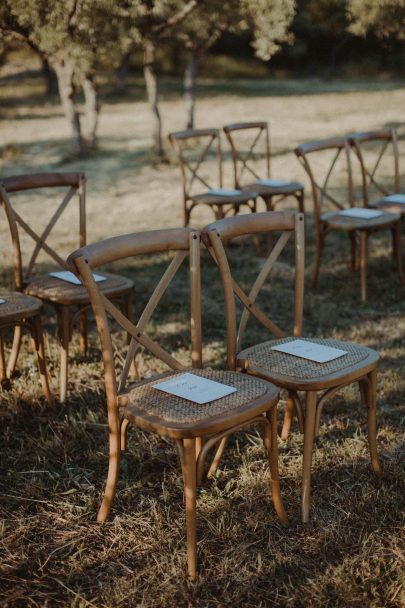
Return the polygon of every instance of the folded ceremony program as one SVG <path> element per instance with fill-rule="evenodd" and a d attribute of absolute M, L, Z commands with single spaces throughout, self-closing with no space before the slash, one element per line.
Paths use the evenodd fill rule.
<path fill-rule="evenodd" d="M 394 194 L 384 197 L 384 202 L 390 202 L 394 203 L 405 204 L 405 194 Z"/>
<path fill-rule="evenodd" d="M 152 386 L 154 388 L 197 403 L 202 404 L 216 400 L 235 392 L 236 388 L 187 372 L 175 376 L 169 380 L 157 383 Z"/>
<path fill-rule="evenodd" d="M 271 347 L 271 349 L 319 363 L 324 363 L 338 358 L 347 354 L 347 351 L 327 346 L 310 341 L 297 339 L 275 346 Z"/>
<path fill-rule="evenodd" d="M 82 283 L 79 278 L 75 276 L 72 272 L 68 271 L 59 271 L 55 272 L 48 273 L 52 276 L 75 285 L 81 285 Z M 93 277 L 97 283 L 106 280 L 106 277 L 93 273 Z"/>
<path fill-rule="evenodd" d="M 260 179 L 256 180 L 256 184 L 265 186 L 276 187 L 283 187 L 288 185 L 290 183 L 286 180 L 276 179 L 266 178 L 268 179 Z"/>
<path fill-rule="evenodd" d="M 338 215 L 351 217 L 359 219 L 373 219 L 378 217 L 384 213 L 379 210 L 357 207 L 352 207 L 352 208 L 340 211 Z"/>
<path fill-rule="evenodd" d="M 217 196 L 226 196 L 224 197 L 231 196 L 235 196 L 241 194 L 241 191 L 236 189 L 226 189 L 220 188 L 218 189 L 211 189 L 209 190 L 209 194 Z"/>

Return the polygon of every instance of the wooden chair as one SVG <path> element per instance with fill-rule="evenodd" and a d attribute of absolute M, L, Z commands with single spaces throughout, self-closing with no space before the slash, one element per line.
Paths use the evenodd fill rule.
<path fill-rule="evenodd" d="M 206 205 L 212 209 L 217 220 L 231 213 L 237 214 L 243 205 L 254 212 L 256 208 L 256 191 L 240 191 L 223 189 L 223 162 L 219 130 L 209 128 L 207 129 L 192 129 L 170 133 L 169 140 L 176 153 L 180 166 L 183 190 L 184 218 L 184 227 L 189 225 L 191 211 L 198 205 Z M 217 169 L 212 168 L 211 158 L 216 162 Z"/>
<path fill-rule="evenodd" d="M 97 322 L 104 365 L 109 427 L 110 451 L 108 478 L 102 503 L 98 515 L 98 521 L 104 521 L 108 516 L 115 493 L 119 472 L 120 451 L 126 447 L 126 433 L 129 424 L 174 440 L 178 450 L 184 479 L 187 535 L 188 573 L 193 580 L 196 576 L 196 480 L 201 478 L 207 452 L 226 436 L 247 425 L 258 424 L 263 427 L 264 442 L 267 449 L 271 474 L 272 496 L 278 516 L 286 521 L 279 490 L 276 406 L 279 392 L 273 385 L 230 371 L 202 371 L 200 305 L 200 234 L 193 229 L 181 228 L 132 234 L 112 238 L 76 251 L 67 259 L 71 270 L 77 272 L 88 290 Z M 90 272 L 101 264 L 135 256 L 150 256 L 163 253 L 171 260 L 135 325 L 101 293 Z M 189 256 L 191 350 L 189 363 L 185 363 L 186 355 L 179 361 L 161 344 L 149 337 L 146 330 L 152 315 L 183 262 Z M 158 391 L 153 386 L 161 380 L 171 378 L 190 367 L 194 368 L 191 373 L 236 387 L 237 392 L 212 402 L 198 405 L 188 400 Z M 171 370 L 133 385 L 127 385 L 128 371 L 136 352 L 142 346 L 158 359 L 158 368 L 163 363 Z M 132 336 L 121 374 L 117 378 L 112 342 L 107 314 Z M 181 286 L 184 291 L 184 274 Z"/>
<path fill-rule="evenodd" d="M 15 369 L 18 357 L 20 345 L 19 331 L 15 332 L 14 339 L 7 366 L 5 361 L 4 340 L 4 332 L 9 328 L 18 328 L 27 327 L 31 334 L 37 355 L 41 384 L 44 395 L 50 405 L 54 405 L 54 400 L 53 395 L 49 387 L 46 366 L 41 317 L 42 304 L 40 300 L 17 292 L 3 292 L 0 295 L 2 301 L 0 305 L 0 380 L 3 387 L 11 377 Z"/>
<path fill-rule="evenodd" d="M 360 268 L 361 297 L 364 302 L 367 298 L 367 272 L 368 240 L 371 235 L 382 230 L 388 229 L 392 231 L 393 249 L 401 281 L 403 281 L 401 258 L 399 253 L 400 221 L 398 214 L 383 212 L 380 216 L 370 219 L 350 217 L 342 214 L 347 209 L 355 206 L 351 159 L 348 139 L 344 137 L 336 137 L 328 139 L 308 142 L 296 147 L 295 153 L 308 175 L 311 183 L 313 203 L 313 220 L 316 250 L 312 278 L 312 287 L 316 286 L 319 272 L 321 257 L 327 235 L 334 231 L 343 231 L 347 233 L 350 239 L 351 251 L 351 268 L 353 272 L 356 268 L 357 250 L 357 239 L 360 243 L 358 264 Z M 340 177 L 343 182 L 339 188 L 333 183 L 333 177 Z M 367 200 L 362 200 L 359 207 L 366 207 Z M 339 191 L 343 188 L 344 194 L 339 199 Z"/>
<path fill-rule="evenodd" d="M 311 469 L 313 442 L 318 431 L 321 412 L 328 398 L 332 396 L 341 388 L 355 382 L 359 384 L 363 404 L 368 407 L 368 422 L 369 444 L 372 468 L 376 474 L 380 474 L 376 440 L 376 376 L 379 357 L 378 353 L 366 347 L 333 339 L 311 339 L 312 342 L 344 350 L 347 354 L 327 363 L 317 363 L 271 349 L 301 336 L 303 319 L 304 269 L 304 215 L 292 212 L 271 212 L 225 219 L 211 224 L 203 229 L 202 238 L 220 271 L 225 299 L 227 331 L 227 366 L 267 380 L 289 391 L 282 436 L 286 440 L 290 431 L 293 412 L 297 415 L 299 426 L 304 433 L 304 442 L 301 509 L 303 522 L 308 522 L 310 509 Z M 286 265 L 280 262 L 280 256 L 290 240 L 294 242 L 295 267 L 294 278 L 294 308 L 292 333 L 287 333 L 256 304 L 257 300 L 271 271 L 276 272 L 277 265 L 282 268 Z M 242 289 L 231 269 L 224 243 L 237 236 L 274 233 L 281 233 L 248 293 Z M 273 335 L 273 339 L 242 349 L 242 343 L 249 317 L 253 317 Z M 243 304 L 243 310 L 238 328 L 236 322 L 236 298 Z M 266 303 L 270 300 L 267 289 L 264 293 Z M 287 314 L 287 301 L 283 306 L 283 315 Z M 300 391 L 305 396 L 305 407 L 301 400 Z"/>
<path fill-rule="evenodd" d="M 398 145 L 396 133 L 393 128 L 382 128 L 373 131 L 352 133 L 349 137 L 349 141 L 360 163 L 362 179 L 363 196 L 367 206 L 398 214 L 405 216 L 405 194 L 401 194 L 400 189 L 399 158 Z"/>
<path fill-rule="evenodd" d="M 84 352 L 87 347 L 86 317 L 90 305 L 86 289 L 80 285 L 75 285 L 46 274 L 35 274 L 39 253 L 44 253 L 57 266 L 56 270 L 67 270 L 66 264 L 57 250 L 57 245 L 49 245 L 49 237 L 58 222 L 62 223 L 68 209 L 72 207 L 72 202 L 78 197 L 79 207 L 79 224 L 78 237 L 79 245 L 86 245 L 85 176 L 81 173 L 42 173 L 5 178 L 0 183 L 0 201 L 6 213 L 11 234 L 13 248 L 15 285 L 16 289 L 53 305 L 57 313 L 58 331 L 61 349 L 60 390 L 60 401 L 65 402 L 67 391 L 68 363 L 68 349 L 74 323 L 79 317 L 80 323 L 81 347 Z M 43 192 L 44 188 L 56 189 L 58 195 L 62 189 L 64 193 L 62 201 L 58 203 L 55 211 L 42 229 L 33 229 L 31 220 L 39 218 L 30 218 L 30 205 L 20 206 L 26 212 L 22 216 L 15 204 L 16 194 L 25 191 L 30 191 L 30 198 Z M 132 282 L 124 277 L 103 273 L 106 278 L 99 287 L 108 298 L 119 299 L 128 311 L 132 308 Z M 26 241 L 33 240 L 34 246 L 28 264 L 23 266 L 23 253 L 21 245 L 21 237 Z M 45 216 L 52 201 L 43 204 Z M 17 332 L 15 340 L 19 341 L 21 334 Z"/>
<path fill-rule="evenodd" d="M 235 188 L 239 188 L 243 191 L 248 190 L 255 190 L 265 203 L 267 211 L 273 211 L 276 205 L 288 197 L 293 196 L 297 200 L 299 211 L 304 213 L 304 186 L 300 182 L 275 179 L 271 179 L 271 154 L 268 122 L 260 121 L 230 124 L 222 127 L 231 147 L 234 171 L 234 180 Z M 258 148 L 265 148 L 261 153 Z"/>

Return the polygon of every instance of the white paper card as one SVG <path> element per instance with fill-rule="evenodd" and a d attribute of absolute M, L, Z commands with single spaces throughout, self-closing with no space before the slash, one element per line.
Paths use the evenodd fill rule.
<path fill-rule="evenodd" d="M 241 190 L 233 189 L 224 189 L 221 188 L 217 189 L 211 189 L 207 192 L 212 195 L 219 196 L 226 196 L 224 197 L 231 196 L 241 195 Z"/>
<path fill-rule="evenodd" d="M 82 284 L 81 280 L 77 277 L 70 271 L 59 271 L 55 272 L 48 273 L 52 276 L 75 285 L 80 285 Z M 93 277 L 96 282 L 100 282 L 106 280 L 106 277 L 93 273 Z"/>
<path fill-rule="evenodd" d="M 297 339 L 286 343 L 271 347 L 274 350 L 306 359 L 319 363 L 324 363 L 338 358 L 347 354 L 347 351 L 342 350 L 309 341 Z"/>
<path fill-rule="evenodd" d="M 340 211 L 339 215 L 357 218 L 358 219 L 373 219 L 383 214 L 383 212 L 378 210 L 371 209 L 358 207 L 352 207 L 352 208 Z"/>
<path fill-rule="evenodd" d="M 290 182 L 286 180 L 274 179 L 269 178 L 265 179 L 258 179 L 255 184 L 266 186 L 275 187 L 283 187 L 288 186 Z"/>
<path fill-rule="evenodd" d="M 0 299 L 0 304 L 3 304 L 7 301 L 1 298 Z"/>
<path fill-rule="evenodd" d="M 153 388 L 163 391 L 199 404 L 203 404 L 209 402 L 219 399 L 236 391 L 236 388 L 190 373 L 183 373 L 167 381 L 160 382 L 154 385 Z"/>
<path fill-rule="evenodd" d="M 390 202 L 394 203 L 405 204 L 405 194 L 394 194 L 384 197 L 384 202 Z"/>

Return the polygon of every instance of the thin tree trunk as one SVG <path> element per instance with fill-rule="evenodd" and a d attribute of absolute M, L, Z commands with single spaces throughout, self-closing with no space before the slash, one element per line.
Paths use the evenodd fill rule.
<path fill-rule="evenodd" d="M 42 71 L 46 85 L 46 91 L 47 95 L 51 95 L 52 96 L 58 94 L 58 84 L 56 75 L 54 69 L 50 65 L 48 59 L 45 57 L 41 57 L 42 67 Z"/>
<path fill-rule="evenodd" d="M 91 147 L 96 147 L 96 135 L 99 112 L 99 106 L 97 96 L 97 91 L 94 80 L 94 76 L 91 74 L 86 74 L 82 82 L 82 88 L 84 93 L 85 103 L 85 116 L 86 132 L 89 143 Z"/>
<path fill-rule="evenodd" d="M 155 70 L 155 47 L 153 42 L 149 40 L 145 41 L 144 64 L 144 75 L 148 100 L 152 112 L 153 120 L 153 133 L 154 147 L 156 152 L 160 157 L 164 156 L 162 141 L 162 123 L 158 105 L 158 95 L 157 78 Z"/>
<path fill-rule="evenodd" d="M 191 50 L 188 59 L 184 74 L 183 87 L 184 85 L 184 98 L 186 109 L 187 124 L 186 129 L 194 129 L 196 81 L 196 77 L 198 65 L 198 58 L 196 50 Z"/>
<path fill-rule="evenodd" d="M 119 91 L 123 90 L 125 86 L 125 82 L 128 74 L 130 65 L 130 61 L 133 49 L 132 48 L 123 55 L 121 62 L 115 74 L 115 90 Z"/>
<path fill-rule="evenodd" d="M 55 62 L 53 65 L 57 77 L 59 93 L 64 113 L 70 125 L 71 129 L 74 148 L 80 155 L 84 152 L 83 140 L 82 139 L 79 114 L 75 105 L 74 99 L 75 93 L 75 87 L 73 82 L 74 64 L 73 60 L 65 60 L 60 62 Z"/>

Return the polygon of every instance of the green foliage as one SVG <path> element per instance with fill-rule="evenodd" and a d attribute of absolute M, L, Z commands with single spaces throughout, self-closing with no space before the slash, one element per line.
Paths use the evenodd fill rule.
<path fill-rule="evenodd" d="M 363 36 L 372 31 L 378 38 L 386 38 L 394 36 L 399 39 L 405 39 L 405 4 L 404 0 L 348 0 L 348 14 L 351 21 L 349 28 L 351 32 L 357 35 Z"/>
<path fill-rule="evenodd" d="M 295 0 L 241 0 L 241 5 L 242 13 L 245 14 L 254 36 L 253 45 L 256 55 L 261 59 L 267 61 L 281 48 L 281 44 L 285 42 L 291 43 L 293 39 L 292 35 L 289 31 L 289 27 L 293 19 L 295 12 Z"/>

